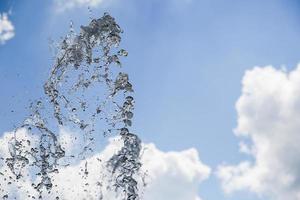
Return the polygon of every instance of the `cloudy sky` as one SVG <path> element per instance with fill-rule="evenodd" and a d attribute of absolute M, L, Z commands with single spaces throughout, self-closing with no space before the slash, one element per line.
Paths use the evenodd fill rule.
<path fill-rule="evenodd" d="M 50 40 L 57 40 L 67 32 L 71 19 L 77 27 L 88 22 L 90 17 L 89 6 L 93 16 L 101 16 L 107 11 L 114 16 L 124 31 L 122 45 L 129 53 L 123 64 L 130 75 L 135 86 L 136 110 L 134 130 L 143 140 L 148 150 L 143 159 L 144 167 L 148 167 L 151 181 L 145 195 L 145 200 L 195 200 L 200 198 L 204 200 L 277 200 L 281 199 L 300 200 L 300 147 L 298 143 L 300 136 L 300 68 L 298 64 L 300 60 L 300 3 L 296 0 L 251 0 L 246 1 L 228 0 L 47 0 L 0 0 L 0 121 L 1 147 L 0 152 L 5 153 L 5 144 L 10 136 L 9 132 L 25 118 L 27 112 L 26 107 L 31 100 L 40 97 L 43 92 L 42 84 L 47 78 L 52 61 L 49 46 Z M 115 145 L 112 139 L 104 151 L 98 153 L 104 157 Z M 74 198 L 65 194 L 69 198 Z"/>

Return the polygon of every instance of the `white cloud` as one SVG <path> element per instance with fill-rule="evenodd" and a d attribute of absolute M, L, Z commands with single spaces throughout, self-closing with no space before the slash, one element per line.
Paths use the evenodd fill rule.
<path fill-rule="evenodd" d="M 94 8 L 98 6 L 108 2 L 112 0 L 54 0 L 55 2 L 55 7 L 58 12 L 60 12 L 74 8 L 78 8 L 83 7 L 87 8 L 88 7 Z"/>
<path fill-rule="evenodd" d="M 54 0 L 55 10 L 60 13 L 64 11 L 73 9 L 74 8 L 89 8 L 87 7 L 93 8 L 100 7 L 98 6 L 106 7 L 111 4 L 113 2 L 118 0 Z M 195 0 L 167 0 L 170 4 L 171 2 L 170 6 L 175 6 L 181 9 L 182 5 L 188 5 L 194 1 Z M 129 2 L 121 1 L 124 3 L 128 6 L 128 4 Z M 154 2 L 158 1 L 159 2 L 161 0 L 151 0 Z"/>
<path fill-rule="evenodd" d="M 12 23 L 9 19 L 7 13 L 0 13 L 0 44 L 4 44 L 7 41 L 11 39 L 15 36 L 14 27 Z"/>
<path fill-rule="evenodd" d="M 198 190 L 199 184 L 209 176 L 210 170 L 207 166 L 203 165 L 199 159 L 198 153 L 196 149 L 191 149 L 180 152 L 163 152 L 157 149 L 154 144 L 145 145 L 146 151 L 141 163 L 144 163 L 143 169 L 148 171 L 149 178 L 149 184 L 147 189 L 145 192 L 145 200 L 164 200 L 168 199 L 177 200 L 197 200 L 198 196 Z"/>
<path fill-rule="evenodd" d="M 200 200 L 198 193 L 198 188 L 201 182 L 208 178 L 211 169 L 205 165 L 199 160 L 199 156 L 197 150 L 192 148 L 181 152 L 164 152 L 160 150 L 153 144 L 143 144 L 142 171 L 147 172 L 146 181 L 147 185 L 143 192 L 143 200 L 164 200 L 168 199 L 175 200 Z M 111 138 L 105 149 L 95 155 L 70 166 L 61 168 L 59 173 L 54 175 L 54 185 L 57 185 L 48 199 L 55 199 L 56 194 L 59 194 L 60 199 L 97 199 L 101 194 L 97 182 L 100 180 L 107 180 L 107 174 L 103 173 L 105 162 L 121 147 L 119 138 Z M 0 174 L 0 181 L 1 187 L 4 191 L 14 195 L 19 199 L 27 199 L 28 194 L 32 195 L 37 193 L 30 187 L 31 182 L 28 178 L 13 184 L 7 185 L 4 181 Z M 61 138 L 63 146 L 67 150 L 67 154 L 78 151 L 73 145 L 80 146 L 79 143 L 73 144 L 73 136 L 69 132 L 64 130 Z M 0 140 L 0 151 L 1 155 L 8 155 L 8 147 L 7 143 L 13 135 L 7 132 Z M 112 191 L 106 190 L 105 181 L 101 191 L 105 199 L 118 199 Z M 17 134 L 19 138 L 29 137 L 23 128 Z M 86 178 L 82 178 L 86 161 L 88 164 L 88 170 L 89 174 Z M 5 164 L 0 171 L 2 172 L 6 169 Z M 0 194 L 5 194 L 0 189 Z M 9 171 L 5 173 L 9 175 Z M 86 192 L 82 191 L 86 188 Z M 16 189 L 19 185 L 20 188 Z"/>
<path fill-rule="evenodd" d="M 243 143 L 240 144 L 240 151 L 252 156 L 253 159 L 244 161 L 237 165 L 223 165 L 219 167 L 217 174 L 221 180 L 224 191 L 230 193 L 239 190 L 248 190 L 269 198 L 281 200 L 281 199 L 300 200 L 300 147 L 299 143 L 300 139 L 300 64 L 295 70 L 288 73 L 284 70 L 278 70 L 270 66 L 262 68 L 258 67 L 246 72 L 243 81 L 242 94 L 237 102 L 236 107 L 238 115 L 238 124 L 235 133 L 238 136 L 250 139 L 250 146 Z"/>

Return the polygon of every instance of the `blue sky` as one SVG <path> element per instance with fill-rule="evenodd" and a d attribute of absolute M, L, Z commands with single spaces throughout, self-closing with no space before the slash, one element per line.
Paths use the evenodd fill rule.
<path fill-rule="evenodd" d="M 154 142 L 161 150 L 181 150 L 194 147 L 199 151 L 201 160 L 214 169 L 222 162 L 237 164 L 248 156 L 238 153 L 239 139 L 232 133 L 237 124 L 237 113 L 234 105 L 241 94 L 241 81 L 246 70 L 258 66 L 272 65 L 278 68 L 284 66 L 291 71 L 300 60 L 300 18 L 299 11 L 300 5 L 298 1 L 270 0 L 263 1 L 255 0 L 248 1 L 226 0 L 150 0 L 146 1 L 132 0 L 116 0 L 93 9 L 93 16 L 102 16 L 103 12 L 108 11 L 114 16 L 124 30 L 122 46 L 129 51 L 129 57 L 123 62 L 135 86 L 136 103 L 135 130 L 145 142 Z M 11 9 L 10 20 L 14 23 L 16 36 L 0 47 L 0 132 L 9 131 L 24 118 L 28 102 L 42 95 L 42 84 L 47 77 L 52 62 L 49 47 L 49 38 L 56 40 L 66 33 L 71 19 L 77 27 L 90 19 L 87 7 L 70 9 L 62 13 L 55 13 L 52 0 L 10 1 L 1 0 L 0 12 L 6 12 Z M 255 200 L 259 198 L 245 191 L 224 196 L 218 181 L 213 174 L 210 179 L 203 183 L 200 188 L 201 197 L 205 200 Z"/>

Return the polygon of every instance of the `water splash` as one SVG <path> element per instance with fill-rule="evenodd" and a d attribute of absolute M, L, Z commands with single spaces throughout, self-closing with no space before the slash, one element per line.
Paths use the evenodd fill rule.
<path fill-rule="evenodd" d="M 94 151 L 99 133 L 105 135 L 119 135 L 124 146 L 106 162 L 107 171 L 112 174 L 110 179 L 111 187 L 118 193 L 122 193 L 122 200 L 139 200 L 138 182 L 140 166 L 141 141 L 137 135 L 129 132 L 132 122 L 134 107 L 133 87 L 127 73 L 121 71 L 121 57 L 127 57 L 128 51 L 119 48 L 122 30 L 112 17 L 106 12 L 102 18 L 94 19 L 86 26 L 81 26 L 80 32 L 76 33 L 72 22 L 69 33 L 57 45 L 57 53 L 55 57 L 55 63 L 52 68 L 49 77 L 44 85 L 45 96 L 30 105 L 31 113 L 24 121 L 20 127 L 16 129 L 15 134 L 9 144 L 9 157 L 3 159 L 14 176 L 7 179 L 10 184 L 12 179 L 17 182 L 24 176 L 32 176 L 32 187 L 39 193 L 38 198 L 42 199 L 45 193 L 51 193 L 53 189 L 53 175 L 59 172 L 59 167 L 69 165 L 72 158 L 77 157 L 84 159 Z M 78 155 L 66 155 L 66 151 L 61 145 L 58 139 L 59 129 L 64 126 L 72 128 L 84 135 L 85 143 L 82 152 Z M 26 129 L 31 139 L 19 137 L 16 132 L 21 129 Z M 86 163 L 83 178 L 88 176 L 88 163 Z M 9 198 L 9 194 L 1 190 L 3 198 Z M 102 185 L 100 179 L 98 185 Z M 37 198 L 33 194 L 31 198 Z M 56 199 L 60 198 L 58 193 Z"/>

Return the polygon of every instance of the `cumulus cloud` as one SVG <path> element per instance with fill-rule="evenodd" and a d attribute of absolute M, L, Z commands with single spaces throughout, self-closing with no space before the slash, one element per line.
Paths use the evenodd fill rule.
<path fill-rule="evenodd" d="M 4 44 L 7 41 L 11 39 L 15 36 L 14 27 L 12 23 L 9 19 L 7 13 L 0 13 L 0 44 Z"/>
<path fill-rule="evenodd" d="M 153 144 L 143 144 L 143 150 L 142 161 L 143 165 L 142 170 L 145 175 L 145 180 L 146 186 L 141 193 L 144 200 L 164 200 L 168 199 L 177 200 L 200 200 L 198 193 L 198 188 L 201 182 L 208 178 L 210 172 L 210 168 L 202 163 L 199 158 L 197 150 L 192 148 L 184 151 L 176 152 L 164 152 L 160 150 Z M 107 189 L 110 176 L 105 171 L 105 162 L 115 153 L 120 149 L 121 141 L 117 138 L 111 138 L 105 148 L 100 152 L 95 154 L 84 160 L 80 160 L 72 165 L 60 168 L 58 173 L 53 175 L 53 185 L 57 185 L 55 186 L 52 193 L 46 198 L 53 199 L 58 195 L 61 199 L 99 199 L 100 196 L 105 197 L 102 199 L 120 199 L 116 195 L 113 190 Z M 4 194 L 9 193 L 11 198 L 15 197 L 18 199 L 26 199 L 32 195 L 36 194 L 36 191 L 31 187 L 32 177 L 26 177 L 19 181 L 9 185 L 3 178 L 11 176 L 9 171 L 3 162 L 0 172 L 5 172 L 6 176 L 0 174 L 0 182 L 1 186 L 0 193 Z M 60 139 L 62 145 L 66 150 L 66 154 L 69 155 L 78 151 L 79 143 L 74 143 L 74 138 L 73 134 L 63 129 Z M 0 140 L 0 153 L 5 156 L 9 155 L 9 149 L 8 142 L 13 137 L 13 133 L 5 133 Z M 33 140 L 32 136 L 28 136 L 25 129 L 20 129 L 17 133 L 18 138 Z M 84 173 L 86 167 L 88 170 L 88 175 Z"/>
<path fill-rule="evenodd" d="M 224 191 L 230 193 L 239 190 L 248 190 L 256 193 L 261 196 L 267 196 L 268 198 L 282 200 L 280 199 L 300 200 L 300 144 L 299 146 L 300 137 L 300 65 L 294 70 L 287 73 L 284 69 L 278 70 L 271 66 L 263 67 L 257 67 L 245 73 L 242 83 L 242 94 L 237 102 L 236 107 L 238 115 L 238 124 L 234 134 L 247 141 L 240 143 L 240 151 L 251 156 L 252 158 L 244 161 L 237 165 L 223 165 L 219 167 L 217 174 L 221 180 Z"/>

